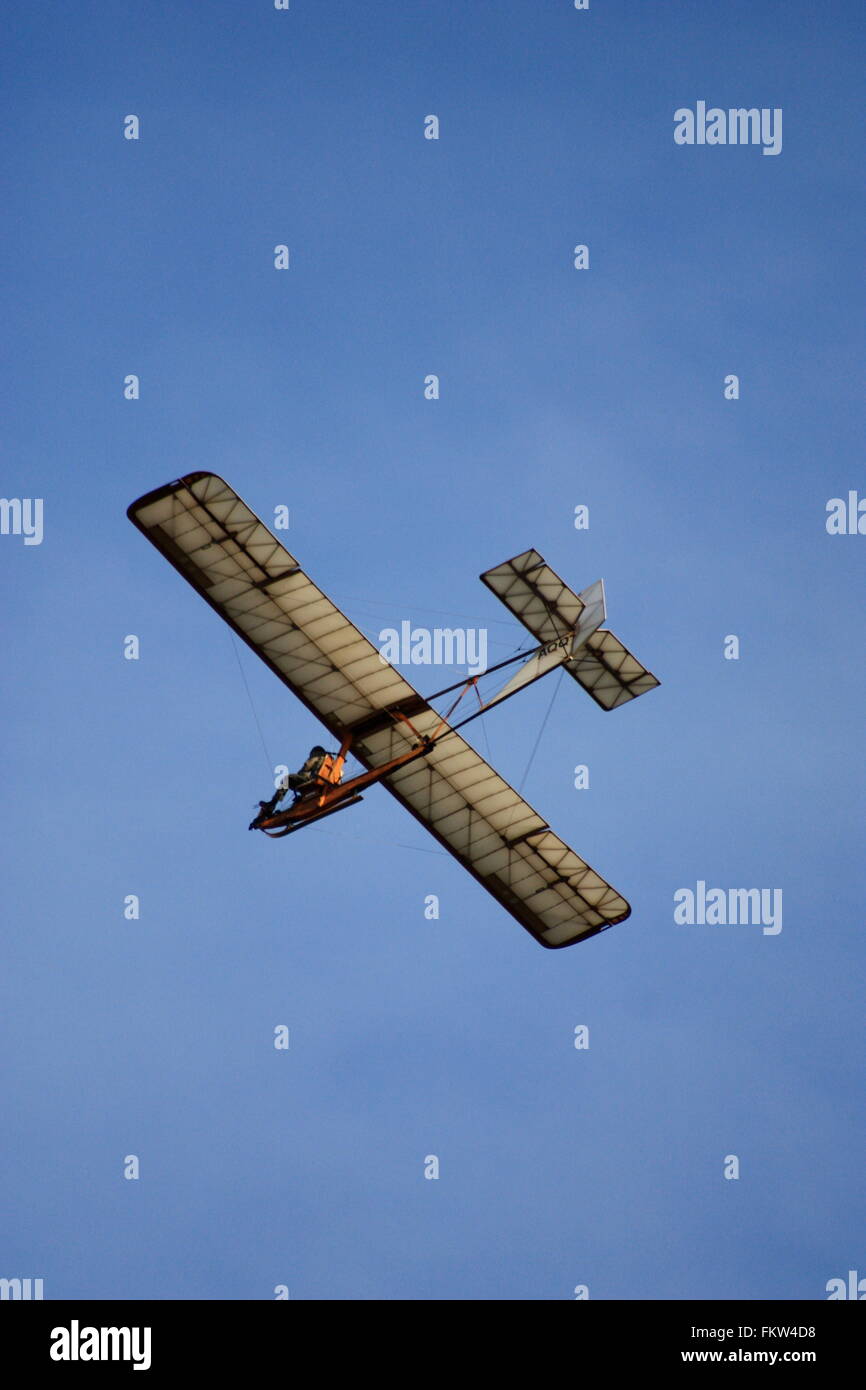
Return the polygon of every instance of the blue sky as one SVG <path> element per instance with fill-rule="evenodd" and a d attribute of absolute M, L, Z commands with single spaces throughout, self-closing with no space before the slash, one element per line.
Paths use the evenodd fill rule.
<path fill-rule="evenodd" d="M 3 1036 L 0 1277 L 44 1277 L 46 1297 L 266 1299 L 283 1283 L 293 1299 L 569 1299 L 584 1284 L 593 1298 L 823 1298 L 826 1280 L 866 1266 L 862 1169 L 862 600 L 866 538 L 826 534 L 826 501 L 865 489 L 859 422 L 862 7 L 851 3 L 603 3 L 304 3 L 82 3 L 74 7 L 8 6 L 4 55 L 7 267 L 2 496 L 45 499 L 42 545 L 0 535 L 6 614 Z M 221 473 L 266 521 L 289 505 L 288 548 L 369 636 L 398 623 L 487 626 L 494 660 L 526 643 L 477 574 L 532 545 L 578 590 L 604 576 L 612 628 L 663 681 L 661 689 L 608 716 L 564 680 L 524 782 L 556 676 L 471 727 L 474 744 L 633 905 L 630 921 L 566 952 L 545 952 L 379 788 L 348 813 L 275 845 L 245 830 L 270 776 L 229 631 L 129 525 L 124 509 L 140 493 L 197 468 Z M 784 150 L 675 145 L 673 111 L 697 104 L 783 108 Z M 784 927 L 676 925 L 673 893 L 696 884 L 783 889 Z M 300 763 L 322 728 L 245 648 L 239 655 L 272 762 Z M 423 691 L 457 676 L 407 670 Z M 289 1052 L 273 1050 L 275 1025 L 291 1028 Z M 122 138 L 126 114 L 140 116 L 140 140 Z M 124 920 L 125 895 L 140 895 L 140 920 Z M 126 374 L 140 376 L 140 400 L 123 399 Z M 122 658 L 128 633 L 140 637 L 140 661 Z M 577 243 L 590 246 L 590 269 L 572 268 Z M 724 400 L 726 374 L 740 376 L 740 400 Z M 139 1156 L 140 1180 L 123 1180 L 126 1154 Z M 590 789 L 573 789 L 576 764 L 589 765 Z M 278 243 L 290 246 L 290 270 L 273 269 Z M 723 659 L 726 635 L 740 637 L 740 660 Z M 575 505 L 590 507 L 589 530 L 574 530 Z M 438 402 L 422 394 L 429 372 L 442 381 Z M 429 113 L 441 119 L 439 141 L 422 137 Z M 429 893 L 440 895 L 440 920 L 423 917 Z M 722 1177 L 727 1154 L 739 1156 L 740 1179 Z"/>

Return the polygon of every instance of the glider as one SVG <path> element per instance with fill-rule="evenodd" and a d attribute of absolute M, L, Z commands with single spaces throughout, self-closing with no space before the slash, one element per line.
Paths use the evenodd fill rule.
<path fill-rule="evenodd" d="M 602 580 L 576 595 L 532 549 L 485 572 L 480 578 L 530 631 L 538 646 L 489 668 L 483 675 L 522 662 L 499 692 L 482 702 L 475 675 L 426 698 L 419 694 L 308 577 L 294 558 L 224 480 L 209 472 L 195 472 L 144 495 L 128 508 L 129 519 L 321 722 L 339 745 L 287 809 L 276 811 L 266 802 L 250 827 L 279 838 L 358 802 L 364 789 L 381 783 L 541 945 L 552 949 L 572 945 L 626 919 L 632 910 L 624 898 L 550 830 L 546 823 L 461 736 L 460 727 L 555 669 L 562 668 L 605 710 L 614 709 L 660 684 L 603 624 L 606 615 Z M 476 694 L 480 708 L 453 724 L 450 716 L 469 692 Z M 350 752 L 365 770 L 343 782 L 345 761 Z M 429 701 L 455 693 L 446 714 L 438 714 Z"/>

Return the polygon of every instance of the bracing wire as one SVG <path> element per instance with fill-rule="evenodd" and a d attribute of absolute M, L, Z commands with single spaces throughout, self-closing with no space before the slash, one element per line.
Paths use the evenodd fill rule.
<path fill-rule="evenodd" d="M 234 648 L 237 661 L 252 713 L 259 735 L 265 755 L 269 772 L 273 773 L 274 764 L 269 754 L 261 726 L 240 656 L 237 640 L 232 632 L 229 633 Z"/>
<path fill-rule="evenodd" d="M 561 668 L 547 709 L 521 780 L 517 790 L 521 793 L 538 749 L 542 737 L 560 689 L 564 672 Z"/>

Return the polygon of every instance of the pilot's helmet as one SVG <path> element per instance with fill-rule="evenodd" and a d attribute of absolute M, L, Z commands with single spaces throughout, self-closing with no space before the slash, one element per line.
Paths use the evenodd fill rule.
<path fill-rule="evenodd" d="M 316 744 L 310 751 L 310 756 L 326 756 L 326 750 L 322 747 Z"/>

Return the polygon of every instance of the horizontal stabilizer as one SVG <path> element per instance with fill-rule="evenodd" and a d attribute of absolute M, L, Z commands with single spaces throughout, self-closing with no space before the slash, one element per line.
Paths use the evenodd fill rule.
<path fill-rule="evenodd" d="M 592 697 L 604 710 L 611 710 L 658 686 L 661 682 L 632 655 L 612 632 L 599 628 L 588 639 L 574 658 L 565 664 L 565 669 Z"/>
<path fill-rule="evenodd" d="M 583 598 L 568 587 L 545 562 L 537 551 L 529 550 L 483 573 L 480 577 L 483 583 L 491 589 L 540 642 L 547 643 L 572 632 L 577 626 L 585 606 Z"/>
<path fill-rule="evenodd" d="M 571 637 L 571 660 L 564 662 L 564 668 L 604 710 L 611 710 L 659 685 L 658 679 L 643 667 L 614 634 L 600 626 L 606 617 L 604 585 L 601 579 L 579 594 L 568 587 L 535 550 L 529 550 L 480 575 L 481 579 L 502 601 L 541 643 L 550 644 L 567 635 Z M 535 678 L 528 666 L 513 678 L 513 685 L 522 685 Z M 544 666 L 560 663 L 543 655 Z"/>

